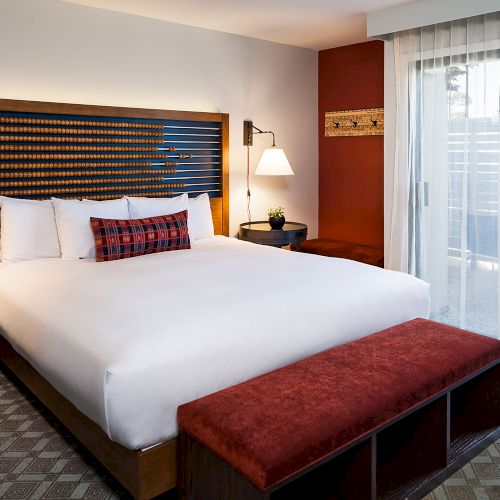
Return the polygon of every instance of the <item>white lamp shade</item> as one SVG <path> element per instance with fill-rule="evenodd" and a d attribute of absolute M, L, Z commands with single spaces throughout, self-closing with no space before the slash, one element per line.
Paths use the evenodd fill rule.
<path fill-rule="evenodd" d="M 255 171 L 255 175 L 294 175 L 294 173 L 283 150 L 274 146 L 270 148 L 265 149 Z"/>

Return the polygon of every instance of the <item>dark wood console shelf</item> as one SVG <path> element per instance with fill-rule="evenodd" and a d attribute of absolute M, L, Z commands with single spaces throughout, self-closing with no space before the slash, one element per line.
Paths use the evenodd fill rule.
<path fill-rule="evenodd" d="M 238 491 L 238 498 L 249 500 L 331 499 L 354 500 L 376 499 L 393 500 L 414 500 L 422 498 L 481 451 L 500 437 L 500 365 L 497 361 L 438 394 L 347 446 L 333 453 L 322 461 L 297 474 L 267 491 L 262 491 L 189 435 L 181 433 L 178 450 L 181 466 L 180 490 L 182 498 L 194 499 L 231 498 Z M 215 493 L 211 485 L 220 484 Z"/>
<path fill-rule="evenodd" d="M 466 464 L 474 457 L 488 446 L 500 438 L 500 428 L 492 430 L 487 430 L 480 433 L 475 433 L 466 435 L 455 441 L 450 449 L 449 463 L 446 467 L 423 476 L 417 477 L 410 481 L 405 486 L 378 497 L 387 500 L 398 500 L 402 499 L 415 500 L 420 499 L 424 496 L 429 493 Z"/>

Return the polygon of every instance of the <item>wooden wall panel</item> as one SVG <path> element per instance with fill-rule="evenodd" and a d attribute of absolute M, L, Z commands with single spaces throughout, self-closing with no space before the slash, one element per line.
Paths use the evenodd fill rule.
<path fill-rule="evenodd" d="M 325 112 L 333 111 L 383 107 L 384 67 L 383 42 L 375 41 L 326 50 L 319 51 L 319 236 L 321 237 L 362 244 L 383 248 L 383 217 L 384 141 L 383 136 L 365 136 L 325 137 Z"/>

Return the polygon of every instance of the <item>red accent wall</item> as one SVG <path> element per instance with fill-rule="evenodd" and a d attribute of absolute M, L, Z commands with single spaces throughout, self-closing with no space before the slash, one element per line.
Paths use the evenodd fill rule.
<path fill-rule="evenodd" d="M 382 41 L 374 41 L 319 51 L 319 93 L 318 97 L 319 109 L 319 237 L 364 244 L 383 248 L 383 136 L 337 137 L 324 137 L 324 116 L 326 111 L 331 111 L 383 107 L 384 80 L 384 47 Z"/>

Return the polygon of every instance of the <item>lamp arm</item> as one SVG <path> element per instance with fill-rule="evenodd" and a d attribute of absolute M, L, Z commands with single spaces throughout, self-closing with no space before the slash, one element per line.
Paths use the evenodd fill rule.
<path fill-rule="evenodd" d="M 264 131 L 260 129 L 254 125 L 252 125 L 253 129 L 254 129 L 258 132 L 252 132 L 252 134 L 272 134 L 273 142 L 272 146 L 274 147 L 276 146 L 275 141 L 275 135 L 273 131 Z"/>

